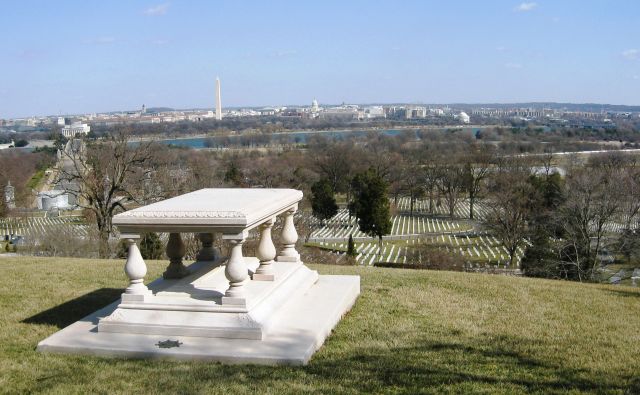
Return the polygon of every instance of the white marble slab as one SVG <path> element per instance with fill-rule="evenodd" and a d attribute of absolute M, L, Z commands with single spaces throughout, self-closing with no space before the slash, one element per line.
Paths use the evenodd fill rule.
<path fill-rule="evenodd" d="M 155 294 L 146 296 L 143 301 L 135 302 L 123 300 L 111 315 L 100 320 L 98 324 L 98 332 L 112 332 L 231 338 L 263 339 L 274 324 L 274 318 L 282 306 L 292 299 L 297 299 L 314 285 L 318 279 L 318 273 L 309 269 L 300 263 L 280 262 L 273 267 L 277 278 L 273 281 L 250 281 L 245 285 L 247 294 L 247 305 L 223 305 L 221 301 L 225 286 L 224 267 L 211 269 L 205 264 L 193 274 L 180 280 L 157 280 Z M 254 268 L 259 264 L 255 258 L 245 258 L 249 263 L 250 268 Z"/>
<path fill-rule="evenodd" d="M 313 353 L 320 347 L 344 314 L 352 307 L 360 291 L 359 276 L 327 276 L 321 275 L 315 284 L 299 297 L 286 302 L 274 316 L 276 323 L 262 340 L 257 340 L 145 334 L 110 333 L 96 331 L 99 318 L 108 316 L 113 312 L 119 302 L 114 303 L 61 330 L 39 343 L 37 349 L 42 352 L 86 354 L 103 356 L 141 358 L 162 358 L 188 360 L 209 360 L 227 363 L 284 364 L 300 365 L 308 363 Z M 168 340 L 179 347 L 163 348 L 159 346 Z"/>
<path fill-rule="evenodd" d="M 227 233 L 238 232 L 251 229 L 271 217 L 278 215 L 296 205 L 302 198 L 302 192 L 294 189 L 209 188 L 199 190 L 125 212 L 114 216 L 113 223 L 123 233 L 133 233 L 146 231 L 205 232 L 222 232 Z"/>

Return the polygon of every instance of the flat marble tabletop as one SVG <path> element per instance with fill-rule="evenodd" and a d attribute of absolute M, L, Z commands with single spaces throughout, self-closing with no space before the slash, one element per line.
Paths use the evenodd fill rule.
<path fill-rule="evenodd" d="M 113 217 L 113 223 L 123 233 L 134 233 L 147 231 L 176 232 L 239 232 L 253 228 L 268 219 L 284 212 L 296 206 L 303 196 L 301 191 L 293 189 L 279 189 L 271 188 L 267 189 L 237 188 L 210 188 L 196 191 L 124 212 Z"/>

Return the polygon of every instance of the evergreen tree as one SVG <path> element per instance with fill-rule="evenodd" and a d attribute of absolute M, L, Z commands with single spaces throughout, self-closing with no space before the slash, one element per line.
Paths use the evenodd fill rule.
<path fill-rule="evenodd" d="M 164 258 L 164 247 L 157 233 L 152 232 L 143 234 L 139 243 L 139 249 L 143 259 L 158 260 Z M 119 258 L 127 258 L 128 254 L 128 246 L 124 239 L 119 241 L 117 248 L 116 256 Z"/>
<path fill-rule="evenodd" d="M 392 224 L 390 218 L 390 204 L 387 195 L 388 185 L 382 177 L 376 173 L 372 168 L 367 171 L 356 175 L 352 182 L 352 186 L 354 194 L 354 198 L 349 207 L 358 219 L 359 230 L 372 237 L 378 237 L 379 241 L 379 254 L 383 236 L 391 232 Z"/>
<path fill-rule="evenodd" d="M 231 161 L 228 165 L 224 177 L 224 181 L 232 184 L 235 186 L 244 186 L 244 175 L 241 170 L 237 165 L 235 161 Z"/>
<path fill-rule="evenodd" d="M 561 237 L 562 229 L 557 220 L 558 216 L 557 210 L 564 199 L 562 178 L 559 174 L 555 173 L 545 176 L 530 176 L 529 181 L 536 192 L 532 203 L 535 207 L 529 220 L 529 227 L 528 238 L 530 243 L 526 248 L 521 263 L 521 269 L 526 276 L 552 278 L 567 278 L 567 272 L 559 258 L 558 246 L 553 241 Z"/>
<path fill-rule="evenodd" d="M 163 256 L 164 250 L 160 239 L 157 233 L 151 232 L 143 235 L 140 244 L 140 253 L 144 259 L 149 259 L 154 260 L 161 259 Z"/>
<path fill-rule="evenodd" d="M 530 229 L 529 240 L 531 244 L 527 246 L 521 261 L 521 269 L 526 276 L 532 277 L 555 278 L 563 277 L 561 267 L 558 256 L 558 251 L 551 241 L 551 233 L 544 223 L 540 222 L 536 222 Z"/>
<path fill-rule="evenodd" d="M 311 186 L 311 202 L 313 215 L 324 223 L 328 219 L 337 214 L 338 208 L 335 197 L 330 181 L 326 178 L 322 178 Z"/>
<path fill-rule="evenodd" d="M 357 252 L 356 250 L 354 241 L 352 235 L 350 235 L 348 240 L 347 255 L 348 256 L 353 257 L 357 256 Z"/>

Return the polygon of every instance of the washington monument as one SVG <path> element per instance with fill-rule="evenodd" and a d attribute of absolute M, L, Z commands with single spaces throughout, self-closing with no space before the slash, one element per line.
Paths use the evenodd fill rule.
<path fill-rule="evenodd" d="M 221 120 L 222 118 L 221 94 L 220 80 L 217 76 L 216 79 L 216 120 Z"/>

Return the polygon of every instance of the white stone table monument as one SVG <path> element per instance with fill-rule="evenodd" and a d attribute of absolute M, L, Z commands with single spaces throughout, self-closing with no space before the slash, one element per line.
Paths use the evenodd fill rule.
<path fill-rule="evenodd" d="M 130 248 L 124 270 L 130 281 L 120 300 L 65 328 L 39 343 L 38 351 L 137 357 L 159 357 L 185 359 L 203 359 L 237 363 L 292 364 L 305 364 L 356 300 L 360 289 L 358 276 L 322 276 L 304 266 L 295 247 L 298 238 L 293 219 L 303 192 L 290 189 L 204 189 L 118 214 L 112 219 Z M 169 232 L 166 250 L 170 263 L 162 278 L 145 286 L 146 266 L 136 243 L 145 232 Z M 183 264 L 185 248 L 180 234 L 185 232 L 198 233 L 202 246 L 195 262 L 188 267 Z M 255 257 L 243 257 L 243 245 L 251 229 L 258 229 L 260 237 Z M 278 216 L 283 216 L 282 245 L 278 252 L 271 238 L 271 230 Z M 216 232 L 227 244 L 231 255 L 224 260 L 212 246 Z"/>

